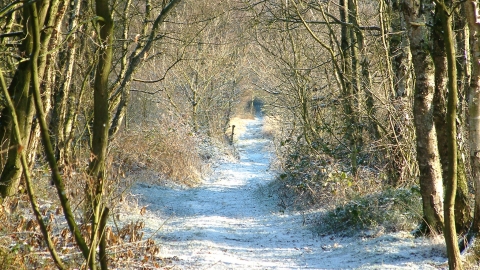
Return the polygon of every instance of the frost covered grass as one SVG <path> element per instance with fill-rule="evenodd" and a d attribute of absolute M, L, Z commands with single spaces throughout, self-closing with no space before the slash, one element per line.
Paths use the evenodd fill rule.
<path fill-rule="evenodd" d="M 478 243 L 478 239 L 477 242 L 471 250 L 468 250 L 466 254 L 464 254 L 465 261 L 464 265 L 465 269 L 476 269 L 474 270 L 480 269 L 480 246 Z"/>
<path fill-rule="evenodd" d="M 19 195 L 6 198 L 0 205 L 0 256 L 0 269 L 4 270 L 23 269 L 57 269 L 46 247 L 44 238 L 40 231 L 38 223 L 32 215 L 28 198 L 24 193 Z M 170 259 L 158 256 L 159 246 L 154 241 L 143 236 L 144 222 L 137 220 L 127 222 L 117 227 L 116 217 L 112 216 L 114 222 L 107 226 L 105 232 L 106 236 L 109 265 L 112 269 L 156 269 L 170 265 Z M 40 210 L 48 225 L 47 229 L 58 254 L 67 269 L 87 269 L 85 260 L 78 250 L 73 236 L 69 230 L 60 207 L 57 203 L 46 198 L 39 198 Z M 80 232 L 86 241 L 90 242 L 91 228 L 89 222 L 83 222 L 78 218 Z M 39 181 L 48 180 L 43 177 Z"/>
<path fill-rule="evenodd" d="M 280 127 L 279 128 L 278 122 L 274 120 L 271 116 L 264 116 L 264 124 L 262 129 L 262 133 L 267 137 L 273 139 L 275 135 L 275 134 Z"/>
<path fill-rule="evenodd" d="M 274 163 L 279 173 L 274 182 L 276 187 L 280 194 L 281 205 L 286 209 L 293 209 L 307 211 L 314 209 L 321 209 L 327 211 L 318 222 L 318 229 L 324 232 L 350 235 L 361 230 L 369 231 L 375 228 L 390 232 L 407 231 L 412 230 L 421 222 L 422 214 L 420 195 L 416 186 L 405 187 L 397 189 L 390 186 L 385 179 L 384 169 L 362 163 L 355 169 L 357 173 L 353 174 L 347 154 L 340 148 L 333 148 L 321 139 L 307 143 L 300 133 L 295 136 L 295 130 L 281 130 L 281 120 L 274 117 L 265 119 L 265 127 L 274 142 L 276 152 L 278 159 Z"/>
<path fill-rule="evenodd" d="M 387 232 L 410 231 L 414 229 L 421 221 L 422 216 L 421 199 L 417 186 L 407 189 L 403 188 L 399 189 L 388 189 L 384 191 L 357 197 L 346 203 L 328 211 L 320 219 L 318 223 L 318 229 L 323 232 L 349 234 L 355 234 L 361 231 L 377 230 L 381 229 Z"/>

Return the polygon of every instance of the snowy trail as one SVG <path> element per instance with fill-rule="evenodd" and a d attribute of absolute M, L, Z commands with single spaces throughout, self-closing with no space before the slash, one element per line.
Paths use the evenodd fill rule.
<path fill-rule="evenodd" d="M 445 260 L 441 243 L 435 243 L 427 239 L 413 239 L 406 233 L 386 234 L 376 238 L 336 238 L 332 236 L 321 237 L 313 234 L 303 223 L 304 215 L 295 212 L 283 213 L 277 205 L 278 199 L 268 193 L 266 186 L 273 178 L 273 173 L 269 171 L 270 154 L 267 148 L 269 140 L 262 138 L 262 119 L 248 120 L 244 133 L 240 135 L 237 146 L 241 159 L 237 162 L 219 164 L 211 178 L 206 180 L 201 186 L 191 189 L 172 189 L 167 187 L 138 184 L 134 187 L 133 192 L 141 195 L 140 204 L 147 205 L 148 212 L 142 216 L 136 213 L 125 213 L 123 219 L 144 219 L 146 227 L 146 234 L 152 234 L 161 247 L 160 256 L 179 258 L 174 262 L 177 269 L 349 269 L 355 268 L 370 269 L 437 269 L 444 266 Z"/>

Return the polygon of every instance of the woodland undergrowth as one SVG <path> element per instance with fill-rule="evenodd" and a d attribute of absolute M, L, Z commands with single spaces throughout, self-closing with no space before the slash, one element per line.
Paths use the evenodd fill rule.
<path fill-rule="evenodd" d="M 130 187 L 143 178 L 137 177 L 126 177 L 130 174 L 141 175 L 141 171 L 153 171 L 158 177 L 154 179 L 158 184 L 160 179 L 166 179 L 180 185 L 189 186 L 198 184 L 203 173 L 207 173 L 208 169 L 207 162 L 216 154 L 209 150 L 210 139 L 194 133 L 186 126 L 174 121 L 159 120 L 155 122 L 133 125 L 112 142 L 110 153 L 108 179 L 106 185 L 105 201 L 112 211 L 106 230 L 108 262 L 110 268 L 149 269 L 168 268 L 176 257 L 164 258 L 159 254 L 160 246 L 143 233 L 144 224 L 142 220 L 128 223 L 120 222 L 120 211 L 127 203 L 132 211 L 138 211 L 141 216 L 145 213 L 145 208 L 130 207 L 135 199 L 129 193 Z M 28 197 L 21 187 L 21 192 L 15 196 L 6 198 L 0 206 L 0 269 L 56 269 L 38 227 L 37 221 L 33 215 Z M 36 182 L 36 191 L 41 211 L 58 253 L 69 269 L 86 269 L 84 258 L 77 248 L 63 215 L 62 209 L 56 198 L 55 189 L 51 186 L 48 167 L 43 160 L 39 160 L 33 172 Z M 87 175 L 86 171 L 87 165 L 81 160 L 88 160 L 88 152 L 76 153 L 76 158 L 62 168 L 67 193 L 83 235 L 88 243 L 91 232 L 89 223 L 85 219 L 85 191 Z"/>
<path fill-rule="evenodd" d="M 201 144 L 202 140 L 207 140 L 200 135 L 193 132 L 190 127 L 180 122 L 170 121 L 163 119 L 158 119 L 153 121 L 143 122 L 123 132 L 119 136 L 112 147 L 116 161 L 120 165 L 124 166 L 126 171 L 136 171 L 148 168 L 160 174 L 165 178 L 175 182 L 191 186 L 198 184 L 201 178 L 203 168 L 202 157 L 197 145 Z"/>
<path fill-rule="evenodd" d="M 46 247 L 44 237 L 39 231 L 38 224 L 31 211 L 27 194 L 20 193 L 19 195 L 5 199 L 0 208 L 0 221 L 2 225 L 0 229 L 0 269 L 56 269 L 56 268 Z M 160 257 L 158 253 L 160 248 L 153 240 L 145 238 L 142 231 L 144 223 L 140 220 L 119 226 L 115 213 L 122 207 L 122 202 L 129 199 L 124 186 L 118 189 L 112 188 L 121 181 L 117 178 L 109 183 L 111 193 L 108 198 L 110 206 L 114 209 L 111 221 L 105 231 L 108 246 L 107 250 L 109 267 L 118 268 L 155 269 L 169 265 L 172 259 Z M 37 187 L 39 195 L 38 199 L 43 217 L 56 248 L 66 266 L 70 269 L 86 269 L 85 260 L 76 247 L 76 243 L 64 219 L 61 207 L 58 202 L 48 199 L 56 196 L 50 186 L 49 179 L 38 172 L 39 178 Z M 70 200 L 75 208 L 75 214 L 83 236 L 89 243 L 91 234 L 90 223 L 85 221 L 83 216 L 82 203 L 85 199 L 81 191 L 84 186 L 81 174 L 72 173 L 65 177 Z"/>
<path fill-rule="evenodd" d="M 310 210 L 321 210 L 313 225 L 320 234 L 331 233 L 350 235 L 370 231 L 394 232 L 399 231 L 411 231 L 421 222 L 422 214 L 419 187 L 413 183 L 399 187 L 392 187 L 387 184 L 385 171 L 372 166 L 364 165 L 359 166 L 356 175 L 352 175 L 348 160 L 337 157 L 331 153 L 325 153 L 309 146 L 302 140 L 296 141 L 281 134 L 280 129 L 274 119 L 267 117 L 264 133 L 273 138 L 277 154 L 277 158 L 274 164 L 279 173 L 274 184 L 278 190 L 280 199 L 279 205 L 285 209 L 289 209 L 305 211 Z"/>

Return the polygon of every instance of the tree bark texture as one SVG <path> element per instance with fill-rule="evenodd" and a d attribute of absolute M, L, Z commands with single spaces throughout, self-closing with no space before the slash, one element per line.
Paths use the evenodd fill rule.
<path fill-rule="evenodd" d="M 448 169 L 447 176 L 445 180 L 445 189 L 444 212 L 445 219 L 444 230 L 444 234 L 447 250 L 449 269 L 462 269 L 462 262 L 458 245 L 458 241 L 456 233 L 455 218 L 455 200 L 457 189 L 457 173 L 458 169 L 457 158 L 457 137 L 456 122 L 458 98 L 456 60 L 455 46 L 452 22 L 453 20 L 453 14 L 445 1 L 442 1 L 439 5 L 439 13 L 443 31 L 448 70 L 448 95 L 446 119 L 447 127 L 448 161 Z"/>
<path fill-rule="evenodd" d="M 74 106 L 73 102 L 69 102 L 73 95 L 71 92 L 72 88 L 72 81 L 77 51 L 78 43 L 76 29 L 79 23 L 79 15 L 82 4 L 82 0 L 74 0 L 68 22 L 69 27 L 68 30 L 70 34 L 69 41 L 69 49 L 60 54 L 60 61 L 62 64 L 63 73 L 58 75 L 57 81 L 60 81 L 59 85 L 54 88 L 55 90 L 53 94 L 53 108 L 50 127 L 53 132 L 55 132 L 54 143 L 56 158 L 62 168 L 64 164 L 68 162 L 68 152 L 71 146 L 67 143 L 73 121 L 69 120 L 72 116 L 68 114 L 69 108 Z"/>
<path fill-rule="evenodd" d="M 92 159 L 89 165 L 89 170 L 90 180 L 87 184 L 87 214 L 92 226 L 90 255 L 88 262 L 91 269 L 96 269 L 96 260 L 95 251 L 98 243 L 99 235 L 99 225 L 101 214 L 103 211 L 103 195 L 104 183 L 106 179 L 106 163 L 109 138 L 108 134 L 110 125 L 109 100 L 109 75 L 111 71 L 113 55 L 113 46 L 114 24 L 111 14 L 108 0 L 95 0 L 96 15 L 98 16 L 96 23 L 96 30 L 99 34 L 99 52 L 98 61 L 95 73 L 94 83 L 93 108 L 94 114 L 92 132 Z"/>
<path fill-rule="evenodd" d="M 445 180 L 448 175 L 449 158 L 448 141 L 449 143 L 448 130 L 446 119 L 447 101 L 446 99 L 448 83 L 448 73 L 446 47 L 447 42 L 445 40 L 443 27 L 442 23 L 441 6 L 437 4 L 435 14 L 435 24 L 433 30 L 433 56 L 435 68 L 435 80 L 434 109 L 434 120 L 437 133 L 437 137 L 439 148 L 440 159 L 442 168 L 442 176 Z M 465 167 L 462 160 L 458 159 L 459 165 L 457 172 L 457 182 L 460 182 L 460 188 L 457 189 L 455 208 L 456 227 L 458 233 L 463 233 L 467 231 L 469 226 L 470 220 L 469 215 L 470 209 L 468 201 L 468 191 L 465 173 Z M 457 132 L 457 137 L 462 137 L 461 133 Z M 457 81 L 459 82 L 463 81 L 463 78 Z"/>
<path fill-rule="evenodd" d="M 470 146 L 470 153 L 472 176 L 475 186 L 475 193 L 474 216 L 471 229 L 471 233 L 478 234 L 480 231 L 480 17 L 478 14 L 478 7 L 476 1 L 469 0 L 464 4 L 466 11 L 470 32 L 472 56 L 472 73 L 469 92 L 469 124 Z"/>
<path fill-rule="evenodd" d="M 442 22 L 439 14 L 441 8 L 437 5 L 435 8 L 435 12 L 434 25 L 432 33 L 433 46 L 432 53 L 435 71 L 435 92 L 433 102 L 433 114 L 435 126 L 437 133 L 437 139 L 439 147 L 440 160 L 442 169 L 442 175 L 444 180 L 447 175 L 448 167 L 448 145 L 446 117 L 446 99 L 448 78 L 447 69 L 447 62 L 445 44 L 443 33 Z"/>
<path fill-rule="evenodd" d="M 402 145 L 407 144 L 408 138 L 404 138 L 404 133 L 408 130 L 407 126 L 410 107 L 409 100 L 412 94 L 412 60 L 410 50 L 410 44 L 407 34 L 402 30 L 406 28 L 406 23 L 398 2 L 394 0 L 391 5 L 391 12 L 386 13 L 387 7 L 379 11 L 381 15 L 384 11 L 389 18 L 382 19 L 381 24 L 384 25 L 383 35 L 387 36 L 389 31 L 396 34 L 389 35 L 388 43 L 384 41 L 384 46 L 392 62 L 391 66 L 392 72 L 389 67 L 387 75 L 391 78 L 389 82 L 393 105 L 395 110 L 391 127 L 392 132 L 390 140 L 392 141 L 391 157 L 388 168 L 390 179 L 389 183 L 394 186 L 399 186 L 404 181 L 408 179 L 409 158 L 405 150 Z"/>
<path fill-rule="evenodd" d="M 24 148 L 28 141 L 28 137 L 32 123 L 33 115 L 33 102 L 31 96 L 30 89 L 31 71 L 30 67 L 31 61 L 26 61 L 19 64 L 9 88 L 10 95 L 14 97 L 15 110 L 19 120 L 19 125 L 21 140 L 17 140 L 16 136 L 12 131 L 11 117 L 7 117 L 10 113 L 7 107 L 2 114 L 2 120 L 3 132 L 2 137 L 9 137 L 9 148 L 7 160 L 3 168 L 0 178 L 0 192 L 3 197 L 10 196 L 16 193 L 19 184 L 22 171 L 17 147 Z M 31 32 L 31 26 L 28 22 L 30 15 L 28 9 L 24 7 L 22 23 L 24 30 L 25 37 L 19 50 L 26 55 L 32 54 L 33 42 Z"/>
<path fill-rule="evenodd" d="M 107 154 L 108 138 L 108 132 L 110 123 L 109 104 L 108 78 L 111 70 L 113 55 L 113 20 L 110 13 L 108 0 L 96 0 L 96 14 L 100 17 L 97 21 L 97 31 L 99 31 L 100 45 L 100 50 L 99 59 L 95 73 L 94 86 L 94 113 L 93 128 L 92 149 L 93 159 L 90 165 L 90 174 L 98 180 L 103 181 L 105 171 L 105 162 Z"/>
<path fill-rule="evenodd" d="M 468 232 L 472 221 L 472 209 L 469 198 L 470 192 L 468 187 L 467 170 L 464 155 L 461 153 L 466 153 L 466 132 L 468 132 L 468 111 L 467 96 L 468 82 L 470 81 L 471 71 L 469 36 L 465 6 L 461 5 L 458 10 L 454 13 L 454 29 L 456 40 L 457 70 L 458 106 L 457 121 L 457 160 L 458 164 L 457 181 L 457 190 L 455 200 L 455 214 L 457 234 L 463 235 Z"/>
<path fill-rule="evenodd" d="M 356 69 L 355 71 L 351 68 L 356 66 L 356 59 L 352 59 L 352 50 L 350 47 L 352 44 L 352 29 L 347 26 L 350 19 L 348 15 L 349 11 L 349 0 L 341 0 L 339 7 L 340 20 L 345 23 L 341 25 L 341 39 L 340 46 L 342 58 L 342 71 L 341 76 L 343 76 L 345 83 L 345 87 L 343 90 L 343 94 L 344 112 L 346 116 L 346 121 L 345 138 L 348 142 L 349 149 L 350 153 L 351 169 L 353 175 L 356 175 L 358 168 L 359 138 L 357 132 L 357 125 L 355 107 L 356 99 L 356 92 L 355 85 L 357 81 L 355 78 Z"/>
<path fill-rule="evenodd" d="M 434 7 L 433 2 L 423 2 L 417 1 L 404 1 L 403 11 L 410 40 L 410 44 L 416 81 L 415 86 L 413 111 L 416 136 L 417 159 L 420 175 L 420 188 L 422 197 L 424 221 L 426 223 L 425 232 L 430 231 L 437 233 L 442 232 L 443 226 L 443 192 L 442 175 L 437 140 L 437 134 L 433 117 L 433 100 L 435 89 L 434 62 L 431 55 L 432 45 L 432 36 L 429 25 L 433 25 L 433 17 Z"/>
<path fill-rule="evenodd" d="M 0 192 L 3 197 L 15 194 L 18 188 L 22 172 L 21 159 L 20 153 L 14 149 L 18 145 L 27 148 L 29 153 L 29 163 L 34 160 L 37 145 L 39 138 L 39 132 L 35 128 L 33 119 L 35 114 L 30 82 L 31 76 L 31 72 L 29 68 L 30 61 L 21 62 L 17 69 L 9 88 L 9 92 L 13 97 L 19 122 L 22 141 L 17 141 L 16 137 L 12 128 L 11 118 L 3 116 L 2 123 L 4 127 L 0 132 L 0 137 L 9 137 L 9 144 L 10 148 L 7 159 L 0 177 Z M 37 3 L 38 11 L 37 23 L 43 28 L 40 39 L 41 44 L 37 75 L 44 89 L 48 89 L 53 82 L 47 75 L 51 75 L 53 68 L 54 62 L 50 54 L 44 52 L 51 51 L 56 45 L 59 37 L 58 32 L 65 10 L 60 10 L 61 4 L 59 0 L 53 1 L 41 1 Z M 23 18 L 23 26 L 25 37 L 20 48 L 21 53 L 25 55 L 30 55 L 32 46 L 31 27 L 28 23 L 31 15 L 24 11 Z M 48 93 L 44 101 L 46 105 L 50 104 Z M 9 115 L 8 108 L 3 111 Z"/>

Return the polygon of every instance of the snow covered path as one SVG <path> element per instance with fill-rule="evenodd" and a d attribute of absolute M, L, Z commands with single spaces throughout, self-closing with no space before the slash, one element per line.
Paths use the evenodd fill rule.
<path fill-rule="evenodd" d="M 267 148 L 269 140 L 262 138 L 262 119 L 247 120 L 246 129 L 240 136 L 237 145 L 241 160 L 234 162 L 225 162 L 216 167 L 212 177 L 196 188 L 188 189 L 176 189 L 137 183 L 132 193 L 141 194 L 139 205 L 148 205 L 146 214 L 142 216 L 135 213 L 125 213 L 124 219 L 144 219 L 146 227 L 146 238 L 151 234 L 161 247 L 160 256 L 179 258 L 174 261 L 176 269 L 350 269 L 354 268 L 369 269 L 437 269 L 445 266 L 442 243 L 437 240 L 411 238 L 408 233 L 385 234 L 376 238 L 337 238 L 333 236 L 318 237 L 304 225 L 304 217 L 301 213 L 289 212 L 284 213 L 277 204 L 278 200 L 268 192 L 266 185 L 273 179 L 273 173 L 269 171 L 270 154 Z"/>

